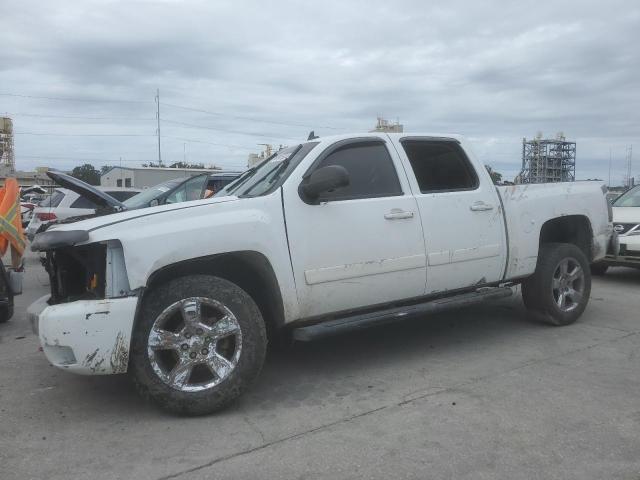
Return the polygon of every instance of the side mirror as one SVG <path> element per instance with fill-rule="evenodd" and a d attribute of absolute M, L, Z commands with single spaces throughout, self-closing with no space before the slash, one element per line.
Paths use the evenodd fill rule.
<path fill-rule="evenodd" d="M 344 187 L 350 184 L 348 171 L 344 167 L 337 165 L 330 165 L 316 170 L 299 186 L 299 193 L 303 200 L 313 202 L 317 201 L 320 195 L 336 188 Z"/>
<path fill-rule="evenodd" d="M 159 205 L 159 201 L 156 199 L 154 199 L 150 201 L 149 206 L 152 207 L 157 206 Z"/>

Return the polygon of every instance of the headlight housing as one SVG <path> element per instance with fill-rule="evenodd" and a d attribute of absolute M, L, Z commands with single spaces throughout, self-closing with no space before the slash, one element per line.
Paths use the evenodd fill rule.
<path fill-rule="evenodd" d="M 65 303 L 80 300 L 97 300 L 101 299 L 122 297 L 131 295 L 126 269 L 122 244 L 116 240 L 70 246 L 64 245 L 51 248 L 51 242 L 47 244 L 45 267 L 49 274 L 51 287 L 51 304 Z"/>

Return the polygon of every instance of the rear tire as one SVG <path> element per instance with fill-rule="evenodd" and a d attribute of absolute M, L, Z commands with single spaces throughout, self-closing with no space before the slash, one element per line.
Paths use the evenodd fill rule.
<path fill-rule="evenodd" d="M 576 321 L 584 311 L 588 303 L 591 287 L 591 273 L 588 260 L 582 251 L 576 246 L 572 244 L 556 243 L 541 244 L 535 273 L 522 283 L 522 296 L 529 315 L 532 319 L 556 326 L 568 325 Z"/>
<path fill-rule="evenodd" d="M 608 265 L 602 262 L 597 262 L 599 263 L 594 263 L 590 265 L 590 268 L 592 275 L 603 276 L 607 271 L 609 267 Z"/>
<path fill-rule="evenodd" d="M 221 278 L 205 275 L 193 275 L 174 279 L 150 291 L 146 296 L 133 333 L 130 368 L 135 384 L 142 395 L 170 412 L 189 415 L 203 415 L 222 409 L 242 394 L 256 379 L 262 367 L 266 352 L 267 341 L 265 325 L 259 309 L 251 297 L 237 285 Z"/>

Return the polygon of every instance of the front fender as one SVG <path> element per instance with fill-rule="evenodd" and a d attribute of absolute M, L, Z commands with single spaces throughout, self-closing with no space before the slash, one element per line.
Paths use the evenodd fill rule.
<path fill-rule="evenodd" d="M 295 318 L 297 305 L 295 289 L 289 258 L 280 192 L 276 191 L 270 195 L 219 204 L 206 204 L 187 209 L 164 212 L 160 214 L 140 217 L 93 231 L 90 241 L 103 241 L 116 238 L 122 243 L 129 285 L 132 290 L 146 287 L 152 275 L 164 268 L 181 262 L 233 252 L 250 251 L 259 253 L 269 260 L 279 283 L 285 307 L 285 318 Z"/>

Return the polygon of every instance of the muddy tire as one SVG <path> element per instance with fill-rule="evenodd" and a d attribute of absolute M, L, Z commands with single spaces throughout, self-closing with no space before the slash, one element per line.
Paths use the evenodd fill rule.
<path fill-rule="evenodd" d="M 591 287 L 591 273 L 588 261 L 583 252 L 575 245 L 560 243 L 549 243 L 541 245 L 535 273 L 522 284 L 522 295 L 524 303 L 528 311 L 528 316 L 534 320 L 557 326 L 568 325 L 576 321 L 584 311 L 588 303 Z"/>
<path fill-rule="evenodd" d="M 597 262 L 599 263 L 594 263 L 590 265 L 590 268 L 592 275 L 602 276 L 606 273 L 608 269 L 608 265 L 602 262 Z"/>
<path fill-rule="evenodd" d="M 261 370 L 266 353 L 267 339 L 265 325 L 259 309 L 251 297 L 237 285 L 221 278 L 204 275 L 194 275 L 174 279 L 152 290 L 145 295 L 139 317 L 134 328 L 129 370 L 140 393 L 164 409 L 174 413 L 188 415 L 203 415 L 222 409 L 238 397 L 254 382 Z"/>

